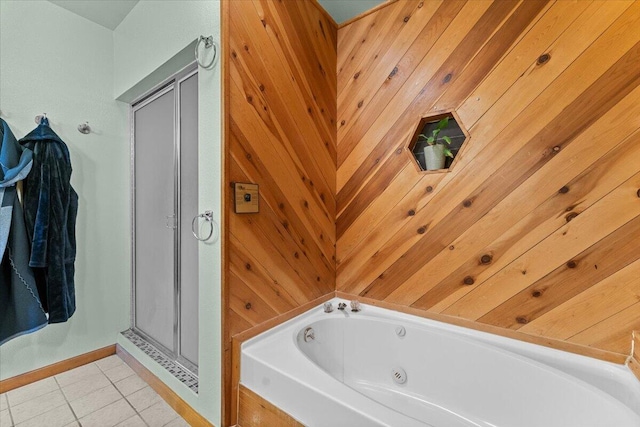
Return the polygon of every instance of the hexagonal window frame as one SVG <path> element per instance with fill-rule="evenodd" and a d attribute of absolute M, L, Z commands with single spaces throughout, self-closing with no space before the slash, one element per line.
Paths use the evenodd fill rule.
<path fill-rule="evenodd" d="M 420 173 L 428 174 L 449 172 L 453 169 L 461 152 L 467 147 L 470 136 L 466 128 L 455 110 L 447 110 L 431 115 L 422 117 L 416 126 L 414 131 L 411 137 L 405 145 L 404 151 L 410 158 L 412 163 Z M 452 141 L 451 150 L 454 156 L 451 160 L 445 159 L 445 167 L 441 169 L 427 170 L 424 158 L 424 153 L 422 148 L 426 143 L 418 141 L 419 135 L 425 132 L 430 133 L 437 123 L 445 117 L 450 117 L 449 125 L 439 135 L 445 135 L 450 137 Z M 452 120 L 455 125 L 452 126 Z"/>

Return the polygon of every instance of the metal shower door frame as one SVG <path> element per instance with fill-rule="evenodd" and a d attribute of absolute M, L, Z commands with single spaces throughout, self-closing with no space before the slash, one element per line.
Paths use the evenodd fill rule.
<path fill-rule="evenodd" d="M 181 163 L 180 159 L 181 143 L 181 125 L 180 84 L 198 73 L 198 65 L 194 62 L 153 88 L 130 104 L 130 171 L 131 237 L 131 326 L 132 330 L 176 362 L 197 375 L 198 367 L 182 356 L 181 351 L 180 329 L 181 325 L 181 291 L 180 287 L 181 255 L 181 236 L 180 232 L 181 216 L 180 202 L 181 198 Z M 173 242 L 174 264 L 173 281 L 174 295 L 173 344 L 173 349 L 168 348 L 141 330 L 136 327 L 136 204 L 135 155 L 135 112 L 171 91 L 174 93 L 174 133 L 173 137 L 174 145 L 174 157 L 173 166 L 174 182 L 173 201 L 175 221 Z"/>

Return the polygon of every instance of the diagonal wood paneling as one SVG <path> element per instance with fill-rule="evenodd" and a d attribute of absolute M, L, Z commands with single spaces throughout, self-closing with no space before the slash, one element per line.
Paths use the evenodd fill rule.
<path fill-rule="evenodd" d="M 409 0 L 392 4 L 338 30 L 336 224 L 337 290 L 430 312 L 456 316 L 489 325 L 628 355 L 632 330 L 638 329 L 640 288 L 640 151 L 640 7 L 635 1 L 482 1 L 451 0 L 426 2 Z M 420 175 L 402 150 L 421 117 L 454 108 L 471 135 L 451 172 Z M 547 52 L 550 60 L 539 60 Z"/>
<path fill-rule="evenodd" d="M 232 336 L 250 325 L 256 325 L 334 290 L 335 276 L 335 184 L 336 162 L 335 124 L 336 110 L 336 28 L 312 2 L 278 2 L 256 0 L 228 2 L 228 90 L 227 179 L 227 211 L 228 225 L 227 256 L 230 276 L 228 282 L 230 310 L 245 323 L 228 325 Z M 254 182 L 260 185 L 260 214 L 233 214 L 232 182 Z"/>
<path fill-rule="evenodd" d="M 225 262 L 223 293 L 224 298 L 225 382 L 224 425 L 235 425 L 235 395 L 232 380 L 231 337 L 286 313 L 335 290 L 336 147 L 336 60 L 337 26 L 314 1 L 229 0 L 223 2 L 225 123 L 225 227 L 224 240 Z M 251 182 L 259 184 L 260 212 L 256 214 L 234 214 L 232 182 Z"/>

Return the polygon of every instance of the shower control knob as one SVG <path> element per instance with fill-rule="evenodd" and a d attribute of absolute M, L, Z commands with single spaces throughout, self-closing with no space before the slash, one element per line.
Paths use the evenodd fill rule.
<path fill-rule="evenodd" d="M 397 326 L 395 330 L 397 336 L 402 337 L 404 337 L 406 334 L 406 329 L 402 326 Z"/>
<path fill-rule="evenodd" d="M 314 330 L 310 327 L 309 327 L 305 329 L 304 334 L 304 341 L 307 342 L 313 341 L 315 338 L 315 334 Z"/>

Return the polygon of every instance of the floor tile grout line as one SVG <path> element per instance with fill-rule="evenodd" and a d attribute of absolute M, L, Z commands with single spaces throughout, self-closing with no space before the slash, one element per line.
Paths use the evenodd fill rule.
<path fill-rule="evenodd" d="M 141 412 L 150 408 L 161 402 L 167 403 L 148 383 L 133 371 L 133 374 L 129 376 L 114 382 L 107 376 L 107 379 L 111 382 L 118 392 L 134 411 L 143 422 L 147 426 L 151 427 L 149 425 L 141 414 Z M 139 412 L 131 403 L 128 399 L 120 390 L 115 383 L 131 377 L 136 376 L 139 378 L 152 390 L 161 398 L 161 401 L 154 403 L 148 407 Z M 179 418 L 183 419 L 176 411 L 176 417 L 163 424 L 163 427 L 174 421 Z M 124 365 L 128 366 L 124 360 L 117 356 L 121 361 Z M 130 396 L 135 393 L 143 389 L 144 388 L 137 390 L 129 395 Z M 99 370 L 101 368 L 98 366 Z"/>
<path fill-rule="evenodd" d="M 143 417 L 141 412 L 161 403 L 167 403 L 147 382 L 138 375 L 135 371 L 131 370 L 131 374 L 116 381 L 112 380 L 106 373 L 106 371 L 124 366 L 128 366 L 125 361 L 115 354 L 121 364 L 113 366 L 108 369 L 102 369 L 95 361 L 82 366 L 95 365 L 99 371 L 108 381 L 109 385 L 100 388 L 85 395 L 96 394 L 105 390 L 110 385 L 114 387 L 123 400 L 133 409 L 135 416 L 138 416 L 147 427 L 151 427 Z M 148 386 L 161 399 L 140 411 L 137 410 L 119 388 L 116 384 L 132 377 L 138 377 L 146 386 L 129 394 L 130 396 Z M 76 422 L 80 427 L 82 427 L 82 423 L 76 412 L 73 408 L 70 401 L 58 380 L 57 375 L 52 375 L 56 388 L 42 395 L 43 396 L 59 391 L 64 399 L 64 403 L 48 410 L 45 412 L 21 421 L 21 423 L 25 422 L 54 410 L 60 408 L 66 404 L 70 410 L 74 418 L 72 423 Z M 17 425 L 15 422 L 8 396 L 5 392 L 5 397 L 10 421 L 13 426 Z M 161 426 L 166 426 L 179 419 L 183 419 L 169 404 L 169 407 L 173 410 L 175 417 L 167 421 Z M 119 399 L 92 411 L 84 416 L 83 418 L 116 403 Z M 14 407 L 37 398 L 42 396 L 38 396 L 33 398 L 14 406 Z M 76 383 L 86 380 L 88 378 L 80 378 Z M 134 418 L 132 416 L 126 419 Z M 73 401 L 80 399 L 79 397 Z M 69 386 L 75 383 L 66 385 Z"/>
<path fill-rule="evenodd" d="M 34 384 L 39 383 L 46 380 L 52 377 L 47 377 L 32 383 L 26 384 L 14 389 L 8 391 L 4 393 L 8 407 L 10 406 L 9 393 L 13 393 L 24 388 L 31 386 Z M 14 407 L 19 406 L 30 401 L 56 391 L 55 388 L 54 390 L 50 390 L 36 396 L 29 397 L 28 399 L 20 402 L 16 404 L 13 404 Z M 59 385 L 57 389 L 60 389 Z M 56 384 L 57 386 L 57 381 Z"/>
<path fill-rule="evenodd" d="M 92 364 L 96 365 L 101 374 L 103 375 L 122 397 L 122 398 L 133 410 L 136 415 L 148 426 L 146 422 L 139 412 L 131 404 L 126 397 L 119 389 L 116 384 L 118 382 L 137 375 L 133 370 L 132 374 L 118 380 L 114 382 L 106 373 L 106 371 L 117 368 L 124 365 L 128 366 L 123 360 L 118 357 L 121 362 L 121 364 L 117 366 L 114 366 L 108 369 L 104 369 L 100 367 L 97 363 L 93 362 Z M 82 426 L 81 420 L 77 416 L 66 396 L 62 390 L 62 387 L 60 387 L 61 390 L 65 399 L 71 408 L 72 412 L 78 423 Z M 92 414 L 100 410 L 105 408 L 110 405 L 117 402 L 118 401 L 112 402 L 102 407 L 98 408 L 90 413 L 86 414 L 83 418 Z M 95 393 L 109 387 L 108 385 L 97 390 L 92 391 L 90 394 Z M 56 379 L 56 383 L 58 384 Z M 77 381 L 79 382 L 83 380 Z"/>
<path fill-rule="evenodd" d="M 142 420 L 145 425 L 145 426 L 149 426 L 145 419 L 142 416 L 126 397 L 112 380 L 107 376 L 107 378 L 112 384 L 116 389 L 123 399 L 133 410 L 136 415 Z M 133 375 L 131 375 L 120 380 L 118 382 L 130 377 L 134 375 L 141 379 L 134 371 Z M 118 357 L 124 365 L 128 366 L 125 361 Z M 143 380 L 147 386 L 149 386 L 147 382 Z"/>
<path fill-rule="evenodd" d="M 140 413 L 162 402 L 169 404 L 145 381 L 139 376 L 135 372 L 131 375 L 118 381 L 118 382 L 136 375 L 139 378 L 158 395 L 161 399 L 161 401 L 154 403 L 148 407 L 143 410 L 139 412 L 137 410 L 131 403 L 124 394 L 120 391 L 115 383 L 108 378 L 112 383 L 117 390 L 122 396 L 124 400 L 128 403 L 143 422 L 146 426 L 150 426 L 149 425 Z M 183 418 L 174 410 L 176 417 L 168 421 L 167 423 L 163 424 L 163 427 L 174 421 L 179 418 Z M 144 388 L 137 390 L 129 395 L 130 396 L 135 393 L 143 389 Z M 126 365 L 126 362 L 122 361 L 125 365 Z"/>
<path fill-rule="evenodd" d="M 94 394 L 96 394 L 103 391 L 109 387 L 109 386 L 113 386 L 113 383 L 110 382 L 110 384 L 106 386 L 93 391 L 85 395 L 86 396 Z M 96 412 L 116 402 L 110 402 L 101 407 L 97 408 L 91 412 L 86 414 L 82 417 L 80 418 L 83 418 Z M 80 399 L 80 398 L 73 400 L 75 401 Z M 78 419 L 79 424 L 80 423 L 80 419 Z M 69 405 L 71 406 L 71 404 L 69 401 Z M 75 411 L 74 414 L 75 416 Z"/>
<path fill-rule="evenodd" d="M 76 413 L 75 412 L 72 407 L 69 400 L 66 395 L 59 382 L 55 375 L 54 374 L 53 378 L 60 390 L 65 400 L 65 401 L 70 409 L 72 414 L 73 415 L 76 422 L 81 425 Z"/>
<path fill-rule="evenodd" d="M 167 423 L 163 424 L 163 427 L 165 427 L 169 424 L 173 422 L 179 418 L 182 418 L 183 420 L 185 419 L 181 417 L 179 413 L 178 415 L 176 411 L 177 416 L 173 419 L 168 421 Z"/>
<path fill-rule="evenodd" d="M 32 416 L 21 421 L 20 423 L 16 424 L 12 418 L 12 423 L 14 423 L 14 427 L 24 423 L 45 414 L 60 408 L 66 404 L 68 405 L 68 401 L 67 403 L 65 399 L 65 402 L 46 411 L 36 415 Z"/>
<path fill-rule="evenodd" d="M 15 426 L 15 422 L 14 422 L 12 414 L 8 397 L 8 393 L 9 392 L 5 393 L 5 399 L 7 404 L 7 408 L 11 423 L 12 426 Z"/>
<path fill-rule="evenodd" d="M 11 410 L 10 413 L 11 419 L 14 427 L 47 413 L 54 410 L 64 406 L 64 403 L 54 407 L 44 412 L 40 413 L 36 415 L 30 416 L 19 423 L 16 423 Z M 58 390 L 67 404 L 65 396 L 61 389 L 53 390 L 49 392 L 20 403 L 21 404 L 14 405 L 16 407 L 27 403 L 34 400 L 53 393 L 57 392 Z M 9 402 L 7 398 L 7 407 L 10 408 Z M 56 383 L 57 385 L 57 380 Z"/>

